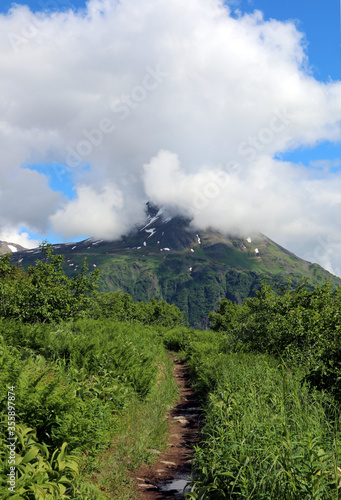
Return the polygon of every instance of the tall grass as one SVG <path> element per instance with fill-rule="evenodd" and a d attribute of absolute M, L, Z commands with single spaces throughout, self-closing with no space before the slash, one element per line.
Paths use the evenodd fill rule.
<path fill-rule="evenodd" d="M 291 370 L 269 355 L 255 353 L 233 352 L 236 346 L 228 336 L 223 337 L 210 332 L 191 333 L 191 337 L 185 341 L 181 330 L 176 343 L 176 331 L 166 333 L 165 342 L 183 350 L 183 354 L 190 366 L 193 383 L 204 404 L 204 417 L 202 423 L 202 440 L 196 448 L 195 459 L 195 481 L 186 497 L 193 500 L 250 499 L 302 500 L 307 499 L 341 499 L 341 440 L 339 411 L 332 396 L 324 392 L 314 390 L 304 381 L 304 372 L 298 368 Z"/>
<path fill-rule="evenodd" d="M 72 500 L 89 500 L 102 498 L 99 490 L 86 483 L 94 471 L 97 485 L 108 492 L 109 499 L 116 490 L 121 496 L 127 482 L 127 473 L 143 461 L 149 461 L 152 456 L 151 450 L 164 444 L 166 423 L 165 414 L 175 395 L 175 382 L 172 376 L 172 364 L 168 358 L 158 331 L 151 327 L 105 320 L 79 320 L 70 323 L 25 325 L 4 321 L 0 322 L 0 379 L 2 386 L 15 385 L 16 419 L 18 424 L 34 433 L 34 449 L 59 450 L 68 445 L 68 453 L 79 458 L 81 476 L 73 478 L 73 486 L 78 493 Z M 47 454 L 39 453 L 18 478 L 28 484 L 27 488 L 36 488 L 41 464 L 52 474 Z M 0 454 L 0 493 L 6 482 L 8 470 L 6 454 Z M 6 394 L 4 390 L 0 395 L 0 421 L 5 412 Z M 111 452 L 108 467 L 103 456 L 109 448 Z M 0 428 L 0 442 L 5 438 Z M 18 448 L 18 454 L 26 451 Z M 34 470 L 34 475 L 27 469 Z"/>
<path fill-rule="evenodd" d="M 154 386 L 145 400 L 132 399 L 120 415 L 116 437 L 110 448 L 98 460 L 97 471 L 91 474 L 90 480 L 105 490 L 109 498 L 116 498 L 120 500 L 128 500 L 134 497 L 136 487 L 130 473 L 135 470 L 143 463 L 152 463 L 155 458 L 155 450 L 160 451 L 166 447 L 167 427 L 166 412 L 178 394 L 177 388 L 173 375 L 173 364 L 169 357 L 165 357 L 159 365 L 158 377 Z"/>

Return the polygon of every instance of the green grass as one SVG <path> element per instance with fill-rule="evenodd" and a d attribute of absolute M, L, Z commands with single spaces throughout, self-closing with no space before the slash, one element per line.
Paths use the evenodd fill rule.
<path fill-rule="evenodd" d="M 341 496 L 341 449 L 341 437 L 337 407 L 332 397 L 324 393 L 310 389 L 307 384 L 302 383 L 302 372 L 290 370 L 268 355 L 234 352 L 233 339 L 206 332 L 197 333 L 193 330 L 187 342 L 181 330 L 167 333 L 164 340 L 167 345 L 176 349 L 181 349 L 191 369 L 193 383 L 204 404 L 204 424 L 202 430 L 202 442 L 196 447 L 195 464 L 195 482 L 187 498 L 200 500 L 239 499 L 281 499 L 285 500 L 336 499 Z"/>
<path fill-rule="evenodd" d="M 97 462 L 97 471 L 91 474 L 90 481 L 105 491 L 108 498 L 116 498 L 120 500 L 130 500 L 135 491 L 136 486 L 129 472 L 136 470 L 140 465 L 153 462 L 156 456 L 155 450 L 162 451 L 167 445 L 167 421 L 165 417 L 167 411 L 174 401 L 178 394 L 177 388 L 172 374 L 173 364 L 168 356 L 159 367 L 159 375 L 155 385 L 145 401 L 132 400 L 127 406 L 120 416 L 117 436 L 110 447 Z"/>
<path fill-rule="evenodd" d="M 63 480 L 62 470 L 50 462 L 52 456 L 68 444 L 67 451 L 71 455 L 70 484 L 65 498 L 76 500 L 99 500 L 103 498 L 128 498 L 135 486 L 129 480 L 129 471 L 135 469 L 139 464 L 152 460 L 152 449 L 164 447 L 167 427 L 165 415 L 176 395 L 176 386 L 172 373 L 172 363 L 166 353 L 158 329 L 137 324 L 121 323 L 103 319 L 99 320 L 81 320 L 65 323 L 24 325 L 14 321 L 0 321 L 0 380 L 3 388 L 15 384 L 16 419 L 29 439 L 17 446 L 18 455 L 24 457 L 29 452 L 19 471 L 18 483 L 23 490 L 21 498 L 26 500 L 45 499 L 50 482 L 57 493 L 51 498 L 60 499 Z M 6 438 L 4 429 L 0 428 L 0 490 L 5 487 L 8 471 L 6 448 L 1 448 Z M 3 390 L 0 399 L 3 410 L 0 416 L 4 420 L 7 394 Z M 73 459 L 80 464 L 80 476 Z M 127 497 L 122 495 L 127 490 Z"/>

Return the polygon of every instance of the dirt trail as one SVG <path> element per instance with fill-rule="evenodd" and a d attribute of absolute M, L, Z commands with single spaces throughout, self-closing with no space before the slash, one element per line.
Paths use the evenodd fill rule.
<path fill-rule="evenodd" d="M 199 441 L 198 432 L 198 427 L 200 410 L 199 403 L 193 390 L 189 384 L 188 368 L 176 358 L 174 358 L 175 366 L 174 375 L 180 390 L 180 398 L 177 404 L 170 412 L 167 418 L 169 419 L 169 431 L 168 448 L 160 454 L 156 463 L 150 467 L 142 467 L 136 472 L 135 476 L 138 486 L 138 496 L 139 500 L 183 499 L 182 489 L 189 480 L 191 472 L 191 465 L 193 457 L 193 445 Z"/>

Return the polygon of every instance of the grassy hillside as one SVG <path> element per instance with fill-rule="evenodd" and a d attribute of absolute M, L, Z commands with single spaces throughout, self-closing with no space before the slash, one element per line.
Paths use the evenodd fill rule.
<path fill-rule="evenodd" d="M 83 260 L 86 256 L 90 270 L 100 269 L 99 291 L 119 291 L 130 293 L 134 299 L 140 301 L 147 301 L 153 298 L 162 299 L 179 307 L 186 315 L 190 324 L 198 328 L 206 327 L 209 312 L 217 307 L 221 298 L 225 297 L 237 303 L 255 295 L 263 279 L 276 288 L 285 287 L 289 276 L 294 287 L 303 279 L 309 279 L 313 286 L 320 286 L 328 280 L 335 285 L 341 285 L 341 280 L 315 264 L 304 261 L 263 235 L 255 235 L 245 238 L 228 236 L 209 230 L 199 232 L 190 227 L 190 220 L 180 217 L 166 217 L 150 206 L 146 225 L 117 241 L 111 242 L 89 239 L 82 242 L 72 244 L 54 245 L 54 251 L 65 256 L 64 268 L 68 276 L 74 276 L 81 267 Z M 35 260 L 41 257 L 40 250 L 35 249 L 13 255 L 14 262 L 19 262 L 25 267 L 34 264 Z"/>

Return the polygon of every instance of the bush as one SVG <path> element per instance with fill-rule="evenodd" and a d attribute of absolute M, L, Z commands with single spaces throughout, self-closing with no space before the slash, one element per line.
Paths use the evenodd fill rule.
<path fill-rule="evenodd" d="M 158 301 L 153 299 L 149 302 L 135 302 L 129 294 L 118 292 L 111 292 L 107 293 L 102 293 L 97 296 L 96 300 L 94 300 L 90 314 L 92 318 L 99 319 L 109 318 L 116 321 L 125 322 L 137 322 L 146 325 L 152 325 L 171 328 L 185 324 L 184 315 L 175 305 L 168 304 L 164 301 Z"/>
<path fill-rule="evenodd" d="M 81 269 L 77 275 L 70 279 L 66 276 L 62 268 L 63 256 L 53 254 L 52 246 L 44 242 L 40 248 L 46 260 L 39 260 L 25 272 L 22 268 L 9 264 L 12 256 L 8 254 L 0 258 L 0 318 L 12 318 L 26 323 L 59 321 L 83 316 L 90 306 L 92 295 L 97 291 L 98 270 L 87 274 L 88 268 L 84 259 Z"/>
<path fill-rule="evenodd" d="M 330 391 L 341 401 L 341 289 L 332 290 L 329 284 L 311 290 L 305 282 L 294 291 L 283 291 L 277 294 L 270 287 L 265 285 L 255 298 L 248 299 L 243 306 L 236 306 L 223 299 L 217 312 L 210 315 L 212 328 L 218 331 L 226 331 L 234 335 L 237 341 L 252 351 L 271 354 L 292 365 L 298 365 L 306 369 L 306 378 L 314 387 Z"/>

